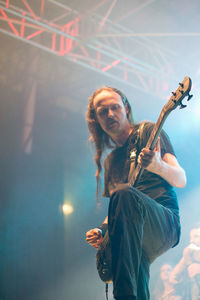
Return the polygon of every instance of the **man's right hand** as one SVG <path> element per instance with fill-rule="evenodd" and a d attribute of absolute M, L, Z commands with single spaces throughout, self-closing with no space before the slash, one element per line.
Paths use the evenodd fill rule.
<path fill-rule="evenodd" d="M 99 245 L 100 245 L 103 239 L 102 232 L 99 228 L 95 228 L 90 230 L 86 233 L 86 241 L 92 246 L 97 249 L 99 249 Z"/>

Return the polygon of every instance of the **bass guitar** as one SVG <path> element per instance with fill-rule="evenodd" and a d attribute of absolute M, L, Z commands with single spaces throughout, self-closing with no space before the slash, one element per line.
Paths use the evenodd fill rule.
<path fill-rule="evenodd" d="M 192 83 L 190 77 L 185 77 L 183 81 L 179 85 L 177 89 L 172 93 L 172 95 L 168 101 L 164 106 L 162 110 L 156 123 L 155 124 L 147 143 L 146 147 L 151 150 L 153 150 L 155 146 L 156 142 L 164 123 L 171 111 L 175 110 L 179 105 L 181 109 L 187 106 L 181 102 L 187 95 L 187 102 L 193 97 L 189 93 L 191 89 Z M 108 230 L 105 235 L 98 251 L 96 255 L 96 264 L 99 275 L 102 281 L 108 283 L 112 281 L 111 255 L 109 236 Z M 132 167 L 132 162 L 131 164 L 128 179 L 128 184 L 132 186 L 136 186 L 139 181 L 144 169 L 139 165 Z"/>

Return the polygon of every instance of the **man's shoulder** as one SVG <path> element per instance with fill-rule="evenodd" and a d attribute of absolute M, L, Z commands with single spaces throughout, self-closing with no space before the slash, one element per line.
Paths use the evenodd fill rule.
<path fill-rule="evenodd" d="M 152 129 L 154 126 L 156 124 L 150 121 L 143 121 L 139 123 L 140 128 L 141 126 L 145 127 L 143 128 L 147 130 L 149 129 Z"/>
<path fill-rule="evenodd" d="M 142 121 L 138 123 L 135 124 L 134 127 L 136 131 L 137 129 L 141 131 L 147 131 L 153 129 L 153 128 L 155 124 L 155 123 L 152 122 L 147 120 L 143 120 L 145 121 Z"/>
<path fill-rule="evenodd" d="M 153 122 L 147 121 L 143 121 L 136 124 L 135 129 L 136 129 L 135 132 L 139 137 L 140 140 L 144 142 L 148 138 L 151 133 L 153 129 L 155 124 Z"/>
<path fill-rule="evenodd" d="M 138 122 L 133 125 L 133 129 L 132 134 L 133 135 L 137 133 L 137 130 L 141 130 L 140 131 L 144 129 L 147 130 L 150 128 L 153 128 L 155 124 L 153 122 L 145 120 L 145 121 Z"/>

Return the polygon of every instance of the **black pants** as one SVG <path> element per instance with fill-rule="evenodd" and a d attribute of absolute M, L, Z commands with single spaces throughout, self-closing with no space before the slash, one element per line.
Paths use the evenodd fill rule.
<path fill-rule="evenodd" d="M 176 244 L 179 238 L 180 229 L 179 218 L 169 209 L 159 204 L 135 188 L 131 187 L 117 191 L 113 194 L 110 200 L 108 216 L 108 229 L 111 243 L 113 282 L 113 293 L 115 298 L 122 297 L 129 297 L 134 299 L 143 300 L 149 299 L 149 269 L 150 265 L 157 257 Z"/>

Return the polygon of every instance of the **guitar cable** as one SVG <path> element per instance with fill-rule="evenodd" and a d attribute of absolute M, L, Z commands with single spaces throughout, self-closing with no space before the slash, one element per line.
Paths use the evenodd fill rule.
<path fill-rule="evenodd" d="M 108 283 L 106 283 L 105 286 L 105 288 L 106 300 L 108 300 Z"/>

